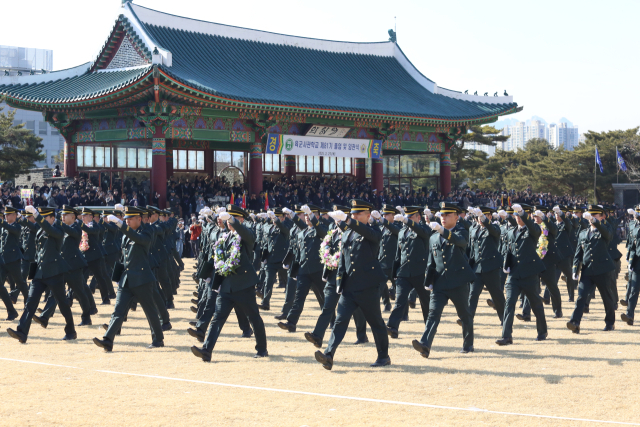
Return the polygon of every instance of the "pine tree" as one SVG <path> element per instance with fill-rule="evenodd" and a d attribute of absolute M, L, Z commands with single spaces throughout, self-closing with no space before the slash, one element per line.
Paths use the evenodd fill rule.
<path fill-rule="evenodd" d="M 24 128 L 24 123 L 14 126 L 13 123 L 16 111 L 12 110 L 7 113 L 2 112 L 3 108 L 0 108 L 0 179 L 4 181 L 13 180 L 17 174 L 28 172 L 27 171 L 35 166 L 35 162 L 44 160 L 45 156 L 42 153 L 43 146 L 41 143 L 42 139 L 29 130 Z"/>

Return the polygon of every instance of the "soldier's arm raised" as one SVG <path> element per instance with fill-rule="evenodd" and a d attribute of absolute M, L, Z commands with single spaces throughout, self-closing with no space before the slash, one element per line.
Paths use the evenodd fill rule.
<path fill-rule="evenodd" d="M 20 236 L 21 230 L 17 227 L 7 223 L 5 220 L 0 219 L 0 226 L 8 231 L 8 233 L 19 237 Z"/>
<path fill-rule="evenodd" d="M 381 231 L 376 227 L 371 227 L 368 225 L 351 218 L 348 223 L 344 221 L 340 221 L 337 226 L 344 231 L 349 228 L 356 232 L 365 238 L 365 239 L 377 244 L 379 243 L 382 237 Z"/>
<path fill-rule="evenodd" d="M 393 234 L 397 236 L 400 232 L 401 228 L 383 218 L 381 220 L 381 224 L 386 228 Z"/>
<path fill-rule="evenodd" d="M 484 219 L 482 221 L 483 226 L 484 226 L 492 237 L 499 240 L 501 235 L 501 231 L 499 227 L 495 224 L 491 224 L 489 217 L 485 216 L 484 215 Z"/>

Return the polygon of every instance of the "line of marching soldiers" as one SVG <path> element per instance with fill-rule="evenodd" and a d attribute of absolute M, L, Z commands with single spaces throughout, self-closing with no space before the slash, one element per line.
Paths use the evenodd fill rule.
<path fill-rule="evenodd" d="M 104 339 L 95 343 L 107 349 L 112 347 L 114 335 L 118 333 L 129 309 L 136 310 L 138 301 L 147 315 L 153 332 L 153 347 L 162 346 L 163 332 L 172 328 L 168 310 L 174 308 L 173 298 L 179 286 L 179 273 L 184 267 L 175 247 L 175 233 L 177 221 L 171 211 L 165 211 L 152 207 L 134 209 L 116 205 L 115 209 L 98 212 L 86 207 L 76 209 L 65 205 L 58 213 L 54 208 L 28 206 L 22 212 L 8 206 L 0 217 L 1 236 L 0 241 L 0 284 L 9 281 L 12 289 L 9 294 L 4 286 L 0 286 L 0 295 L 8 313 L 7 322 L 19 318 L 15 306 L 21 293 L 24 299 L 24 309 L 16 329 L 8 329 L 9 335 L 24 344 L 27 340 L 32 320 L 46 328 L 57 307 L 66 321 L 64 341 L 76 339 L 77 335 L 71 310 L 74 300 L 78 301 L 81 311 L 81 326 L 92 325 L 91 316 L 98 312 L 94 298 L 95 289 L 99 290 L 103 305 L 111 305 L 111 299 L 116 299 L 115 310 L 110 323 L 102 326 L 107 332 Z M 135 240 L 133 233 L 124 223 L 123 218 L 139 218 L 140 226 L 136 233 L 146 230 L 151 236 L 148 247 L 144 253 L 139 254 L 139 261 L 148 265 L 149 277 L 134 277 L 135 267 L 128 267 L 127 258 Z M 136 292 L 127 300 L 122 284 L 129 290 L 144 284 L 146 278 L 150 279 L 149 292 Z M 44 292 L 46 296 L 44 307 L 39 310 L 38 305 Z M 119 282 L 117 297 L 112 281 Z M 131 280 L 120 281 L 121 277 L 128 276 Z M 93 276 L 91 283 L 88 276 Z"/>

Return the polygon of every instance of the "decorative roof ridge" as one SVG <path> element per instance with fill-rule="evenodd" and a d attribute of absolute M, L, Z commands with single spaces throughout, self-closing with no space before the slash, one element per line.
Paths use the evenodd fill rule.
<path fill-rule="evenodd" d="M 270 32 L 262 30 L 252 29 L 194 19 L 170 14 L 130 3 L 126 4 L 125 9 L 130 9 L 143 25 L 151 25 L 200 34 L 272 44 L 296 47 L 328 52 L 361 54 L 388 57 L 394 57 L 395 43 L 387 41 L 377 42 L 354 42 L 325 40 Z"/>
<path fill-rule="evenodd" d="M 88 62 L 77 66 L 62 70 L 53 71 L 42 74 L 17 76 L 18 75 L 4 76 L 0 75 L 0 87 L 6 85 L 25 85 L 46 83 L 82 75 L 88 72 L 91 64 L 92 63 Z"/>
<path fill-rule="evenodd" d="M 154 66 L 152 65 L 154 64 L 145 64 L 143 65 L 128 67 L 117 68 L 101 69 L 93 71 L 96 73 L 101 73 L 116 72 L 133 70 L 138 69 L 148 69 Z"/>

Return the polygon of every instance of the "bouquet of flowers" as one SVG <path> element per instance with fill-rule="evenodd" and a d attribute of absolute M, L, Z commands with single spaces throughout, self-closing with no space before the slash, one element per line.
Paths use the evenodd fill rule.
<path fill-rule="evenodd" d="M 240 235 L 233 242 L 230 251 L 226 254 L 223 248 L 223 245 L 226 240 L 228 233 L 222 235 L 214 245 L 213 252 L 214 266 L 217 274 L 224 277 L 235 274 L 235 270 L 239 267 L 240 263 L 241 250 L 240 243 Z"/>
<path fill-rule="evenodd" d="M 340 241 L 337 251 L 334 253 L 331 252 L 331 248 L 332 238 L 336 231 L 335 229 L 329 231 L 323 240 L 320 247 L 320 259 L 322 264 L 329 270 L 333 270 L 337 269 L 340 258 L 340 254 L 342 247 L 342 242 Z"/>
<path fill-rule="evenodd" d="M 86 252 L 89 248 L 89 244 L 88 237 L 87 233 L 84 231 L 82 231 L 82 235 L 81 240 L 79 247 L 79 248 L 82 252 Z"/>
<path fill-rule="evenodd" d="M 540 236 L 538 241 L 537 254 L 539 255 L 540 259 L 544 258 L 548 251 L 548 240 L 547 238 L 549 231 L 543 222 L 538 225 L 541 227 L 542 232 Z"/>

